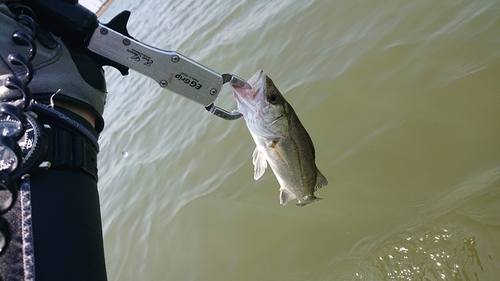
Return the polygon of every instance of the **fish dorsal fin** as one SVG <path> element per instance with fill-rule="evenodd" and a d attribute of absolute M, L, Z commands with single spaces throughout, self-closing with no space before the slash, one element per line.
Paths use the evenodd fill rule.
<path fill-rule="evenodd" d="M 284 206 L 290 201 L 296 198 L 294 195 L 290 193 L 283 189 L 280 189 L 280 204 Z"/>
<path fill-rule="evenodd" d="M 267 167 L 267 162 L 264 155 L 258 149 L 258 147 L 256 147 L 253 153 L 252 158 L 253 156 L 254 172 L 254 179 L 257 180 L 263 175 Z"/>
<path fill-rule="evenodd" d="M 324 176 L 319 170 L 320 169 L 316 169 L 316 184 L 314 188 L 315 192 L 316 191 L 320 188 L 327 185 L 328 183 L 328 181 Z"/>

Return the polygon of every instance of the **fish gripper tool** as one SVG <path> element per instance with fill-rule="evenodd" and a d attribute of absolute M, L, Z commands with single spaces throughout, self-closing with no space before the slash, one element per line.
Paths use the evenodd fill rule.
<path fill-rule="evenodd" d="M 227 120 L 234 120 L 238 119 L 243 116 L 240 112 L 234 110 L 230 112 L 214 105 L 214 103 L 211 103 L 211 104 L 205 107 L 207 111 L 217 116 Z M 244 80 L 232 74 L 227 73 L 223 73 L 222 76 L 222 80 L 223 84 L 228 83 L 228 81 L 231 85 L 244 88 L 251 89 L 251 86 Z"/>

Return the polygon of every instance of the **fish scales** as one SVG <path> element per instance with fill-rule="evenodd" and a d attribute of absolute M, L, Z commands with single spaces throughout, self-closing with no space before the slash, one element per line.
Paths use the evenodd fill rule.
<path fill-rule="evenodd" d="M 268 76 L 260 70 L 248 81 L 252 89 L 233 86 L 233 93 L 238 105 L 238 109 L 243 115 L 256 145 L 253 155 L 254 173 L 254 179 L 258 179 L 264 174 L 268 162 L 280 185 L 280 204 L 285 205 L 291 200 L 297 199 L 299 207 L 321 199 L 314 195 L 315 191 L 328 183 L 326 179 L 315 165 L 315 149 L 310 137 L 291 106 L 285 99 Z"/>

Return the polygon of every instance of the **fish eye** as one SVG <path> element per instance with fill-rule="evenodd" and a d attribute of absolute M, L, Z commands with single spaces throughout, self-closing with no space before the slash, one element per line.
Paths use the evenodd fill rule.
<path fill-rule="evenodd" d="M 268 100 L 271 104 L 275 104 L 279 99 L 279 97 L 278 93 L 275 92 L 277 91 L 272 91 L 268 96 Z"/>

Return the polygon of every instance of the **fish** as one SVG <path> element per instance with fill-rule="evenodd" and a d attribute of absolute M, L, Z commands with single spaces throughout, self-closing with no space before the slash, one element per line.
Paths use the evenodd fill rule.
<path fill-rule="evenodd" d="M 242 114 L 256 146 L 252 156 L 254 168 L 254 179 L 258 180 L 263 175 L 269 164 L 280 185 L 280 204 L 284 206 L 292 200 L 297 199 L 297 206 L 303 206 L 322 199 L 313 195 L 318 189 L 328 184 L 327 180 L 317 167 L 315 163 L 315 149 L 310 136 L 301 123 L 293 108 L 285 99 L 272 80 L 260 69 L 247 81 L 248 85 L 243 86 L 231 85 L 233 94 L 238 107 L 237 111 Z"/>

